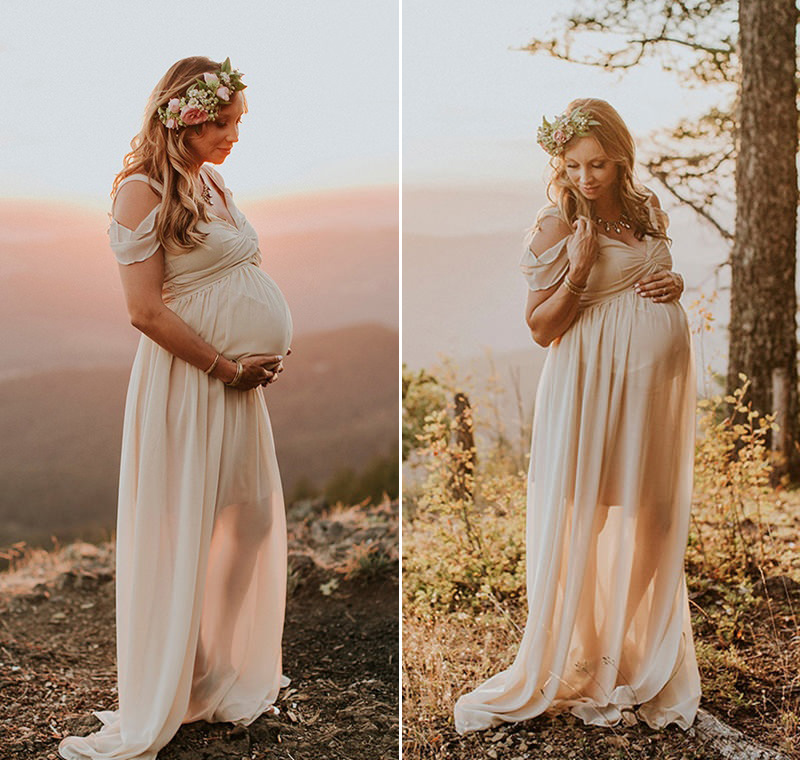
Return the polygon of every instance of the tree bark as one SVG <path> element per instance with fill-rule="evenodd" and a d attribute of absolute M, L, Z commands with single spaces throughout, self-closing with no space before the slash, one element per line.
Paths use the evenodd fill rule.
<path fill-rule="evenodd" d="M 789 393 L 784 392 L 786 428 L 780 437 L 786 444 L 787 465 L 794 476 L 800 472 L 797 448 L 798 420 L 795 264 L 796 252 L 796 218 L 798 201 L 796 160 L 798 132 L 795 73 L 796 64 L 795 31 L 797 16 L 794 0 L 739 0 L 739 38 L 741 71 L 736 170 L 737 208 L 733 251 L 728 383 L 729 392 L 740 384 L 739 373 L 745 373 L 752 381 L 749 399 L 761 413 L 774 412 L 773 371 L 785 370 Z"/>

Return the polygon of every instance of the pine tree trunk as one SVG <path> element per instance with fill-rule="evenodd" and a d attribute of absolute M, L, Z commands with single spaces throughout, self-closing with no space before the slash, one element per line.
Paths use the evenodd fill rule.
<path fill-rule="evenodd" d="M 795 267 L 796 249 L 797 179 L 796 164 L 798 120 L 795 75 L 795 28 L 797 15 L 794 0 L 739 0 L 739 36 L 741 71 L 738 144 L 736 168 L 737 209 L 733 255 L 728 382 L 729 391 L 740 384 L 739 373 L 745 373 L 752 381 L 749 399 L 760 412 L 776 412 L 776 403 L 787 404 L 780 416 L 787 422 L 777 441 L 785 443 L 791 472 L 797 476 L 800 462 L 794 442 L 798 440 L 797 357 Z M 773 398 L 773 387 L 780 374 L 783 384 L 779 398 Z"/>

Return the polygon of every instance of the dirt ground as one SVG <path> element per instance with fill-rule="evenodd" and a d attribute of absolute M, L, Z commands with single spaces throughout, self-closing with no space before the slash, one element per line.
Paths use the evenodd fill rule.
<path fill-rule="evenodd" d="M 398 758 L 398 594 L 396 564 L 379 552 L 361 552 L 345 573 L 319 564 L 312 544 L 290 541 L 289 596 L 283 648 L 284 671 L 292 683 L 278 697 L 279 716 L 264 715 L 248 727 L 199 722 L 182 726 L 175 738 L 159 754 L 159 760 L 263 760 L 268 759 L 371 760 Z M 2 760 L 53 760 L 62 735 L 90 733 L 101 725 L 90 711 L 116 707 L 113 548 L 82 545 L 60 551 L 58 560 L 40 559 L 29 564 L 26 583 L 0 585 L 0 745 Z M 319 536 L 336 534 L 342 547 L 365 527 L 354 523 L 351 514 L 315 530 Z M 387 522 L 371 520 L 370 529 L 386 538 Z M 350 546 L 363 547 L 364 541 L 350 542 Z"/>

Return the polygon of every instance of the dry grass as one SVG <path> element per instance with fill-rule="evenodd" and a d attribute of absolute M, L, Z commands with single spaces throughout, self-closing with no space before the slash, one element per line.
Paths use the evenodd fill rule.
<path fill-rule="evenodd" d="M 314 514 L 301 521 L 290 524 L 288 538 L 290 557 L 300 555 L 308 558 L 316 567 L 342 576 L 347 580 L 359 580 L 370 581 L 385 576 L 396 576 L 398 572 L 398 546 L 399 502 L 385 498 L 381 503 L 373 505 L 367 501 L 356 506 L 334 505 L 321 514 Z"/>
<path fill-rule="evenodd" d="M 404 663 L 403 668 L 404 700 L 403 704 L 404 758 L 435 757 L 430 752 L 441 746 L 445 735 L 452 732 L 452 706 L 466 685 L 479 683 L 511 663 L 519 638 L 516 629 L 501 615 L 486 613 L 474 617 L 462 611 L 446 616 L 426 619 L 420 616 L 407 616 L 404 621 L 403 632 Z"/>
<path fill-rule="evenodd" d="M 84 542 L 74 542 L 62 547 L 54 540 L 52 550 L 30 546 L 25 542 L 19 542 L 0 552 L 0 558 L 6 565 L 6 569 L 0 573 L 0 596 L 18 595 L 30 592 L 38 585 L 51 583 L 66 571 L 74 571 L 89 574 L 113 564 L 114 547 L 113 542 L 105 542 L 97 545 Z"/>

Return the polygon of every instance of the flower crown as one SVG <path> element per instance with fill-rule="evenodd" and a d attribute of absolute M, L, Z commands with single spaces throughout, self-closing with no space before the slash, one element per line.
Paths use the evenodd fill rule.
<path fill-rule="evenodd" d="M 208 121 L 215 121 L 221 106 L 230 102 L 233 95 L 237 91 L 243 90 L 246 86 L 241 80 L 243 75 L 237 69 L 232 69 L 229 58 L 227 58 L 216 73 L 206 72 L 193 83 L 182 97 L 174 97 L 164 106 L 158 108 L 157 114 L 160 121 L 169 129 L 178 129 L 188 126 L 198 125 Z"/>
<path fill-rule="evenodd" d="M 553 122 L 549 122 L 543 117 L 542 123 L 537 132 L 537 141 L 542 148 L 552 156 L 557 156 L 563 152 L 567 143 L 575 136 L 582 137 L 588 135 L 590 126 L 599 126 L 601 122 L 591 119 L 589 115 L 579 108 L 575 108 L 571 112 L 562 114 L 554 118 Z"/>

